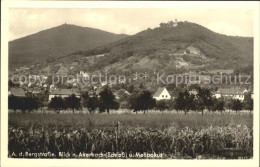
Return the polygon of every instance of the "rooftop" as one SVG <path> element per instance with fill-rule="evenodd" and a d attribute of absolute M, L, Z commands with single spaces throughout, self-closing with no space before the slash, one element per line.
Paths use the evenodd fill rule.
<path fill-rule="evenodd" d="M 80 95 L 80 91 L 77 89 L 57 89 L 55 90 L 49 94 L 52 95 L 69 95 L 76 94 L 74 95 L 78 96 Z"/>
<path fill-rule="evenodd" d="M 10 89 L 11 95 L 19 97 L 25 97 L 25 93 L 23 89 L 21 88 L 12 88 Z"/>
<path fill-rule="evenodd" d="M 155 93 L 154 93 L 153 97 L 159 97 L 163 91 L 163 90 L 167 88 L 164 87 L 159 87 Z"/>
<path fill-rule="evenodd" d="M 244 90 L 246 89 L 236 88 L 219 88 L 217 92 L 214 93 L 219 93 L 223 95 L 240 95 L 244 94 Z"/>

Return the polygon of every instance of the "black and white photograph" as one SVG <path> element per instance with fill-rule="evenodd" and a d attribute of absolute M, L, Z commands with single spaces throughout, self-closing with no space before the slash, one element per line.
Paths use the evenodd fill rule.
<path fill-rule="evenodd" d="M 197 7 L 176 7 L 173 2 L 161 7 L 151 2 L 151 7 L 138 7 L 137 4 L 129 3 L 121 7 L 110 5 L 90 7 L 69 5 L 62 7 L 55 5 L 46 7 L 24 6 L 7 7 L 8 20 L 2 20 L 7 24 L 3 44 L 7 51 L 1 57 L 1 102 L 1 120 L 5 119 L 6 124 L 1 123 L 1 156 L 9 161 L 24 160 L 62 160 L 66 159 L 87 161 L 114 160 L 127 160 L 131 161 L 144 160 L 152 164 L 154 160 L 179 160 L 178 164 L 186 160 L 213 160 L 222 161 L 224 167 L 226 160 L 232 160 L 257 166 L 253 161 L 259 159 L 259 115 L 258 111 L 259 91 L 258 67 L 259 55 L 256 51 L 259 46 L 259 30 L 256 15 L 259 19 L 259 2 L 244 2 L 248 7 L 229 8 Z M 166 161 L 172 166 L 171 161 Z"/>

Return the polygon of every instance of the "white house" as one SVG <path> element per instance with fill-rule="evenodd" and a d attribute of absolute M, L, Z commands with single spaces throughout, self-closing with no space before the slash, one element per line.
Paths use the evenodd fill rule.
<path fill-rule="evenodd" d="M 77 98 L 81 98 L 79 97 L 81 96 L 79 90 L 75 89 L 57 89 L 55 90 L 51 92 L 50 92 L 49 96 L 49 100 L 50 102 L 52 98 L 57 97 L 61 97 L 63 98 L 71 96 L 73 93 Z"/>
<path fill-rule="evenodd" d="M 244 90 L 239 89 L 235 88 L 221 88 L 216 92 L 215 92 L 213 96 L 217 98 L 219 98 L 223 97 L 225 99 L 237 99 L 241 101 L 243 101 L 245 97 L 244 95 L 247 91 L 246 89 Z"/>
<path fill-rule="evenodd" d="M 165 87 L 161 87 L 163 88 L 158 88 L 158 90 L 154 93 L 153 98 L 157 100 L 167 100 L 171 99 L 171 96 Z"/>

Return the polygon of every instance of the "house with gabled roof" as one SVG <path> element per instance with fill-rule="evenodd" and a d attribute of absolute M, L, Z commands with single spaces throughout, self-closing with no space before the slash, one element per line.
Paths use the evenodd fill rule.
<path fill-rule="evenodd" d="M 157 91 L 154 93 L 153 98 L 157 100 L 167 100 L 171 99 L 171 96 L 165 87 L 159 87 Z"/>
<path fill-rule="evenodd" d="M 25 97 L 26 95 L 25 96 L 25 91 L 21 88 L 10 88 L 9 95 L 12 95 L 18 97 Z"/>

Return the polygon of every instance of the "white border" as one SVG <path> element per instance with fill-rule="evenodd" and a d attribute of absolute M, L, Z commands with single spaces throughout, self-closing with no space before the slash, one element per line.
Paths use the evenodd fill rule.
<path fill-rule="evenodd" d="M 2 10 L 1 15 L 1 87 L 1 166 L 6 167 L 10 167 L 27 166 L 25 167 L 36 166 L 60 166 L 64 167 L 73 166 L 131 166 L 135 165 L 142 166 L 175 166 L 179 165 L 184 166 L 200 166 L 198 167 L 209 166 L 213 167 L 222 166 L 235 167 L 242 166 L 259 167 L 259 97 L 259 23 L 259 2 L 236 2 L 232 1 L 224 2 L 225 1 L 217 2 L 197 2 L 193 1 L 185 2 L 169 2 L 164 1 L 160 2 L 152 1 L 153 2 L 143 1 L 128 2 L 118 1 L 91 1 L 85 2 L 57 1 L 26 1 L 2 0 L 1 3 Z M 7 108 L 8 104 L 7 100 L 8 88 L 7 78 L 8 78 L 8 28 L 9 21 L 8 20 L 8 8 L 214 8 L 237 9 L 250 9 L 254 10 L 254 95 L 254 153 L 254 157 L 250 160 L 100 160 L 78 159 L 12 159 L 7 157 L 8 135 L 7 131 L 8 123 L 8 110 Z"/>

